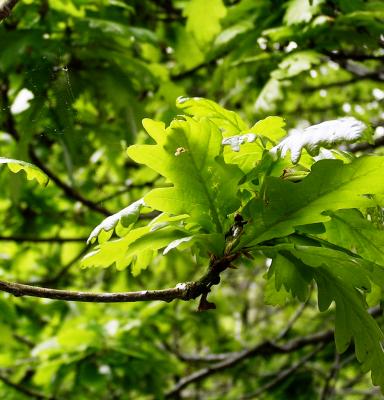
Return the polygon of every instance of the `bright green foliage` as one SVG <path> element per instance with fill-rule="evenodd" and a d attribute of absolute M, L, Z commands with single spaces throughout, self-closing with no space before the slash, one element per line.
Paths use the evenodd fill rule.
<path fill-rule="evenodd" d="M 177 107 L 184 111 L 187 114 L 199 119 L 203 117 L 206 117 L 222 129 L 224 138 L 241 132 L 248 129 L 246 124 L 237 113 L 225 109 L 218 104 L 210 100 L 201 98 L 193 98 L 179 97 L 176 102 Z"/>
<path fill-rule="evenodd" d="M 384 360 L 384 354 L 382 346 L 384 335 L 372 317 L 365 312 L 367 307 L 363 293 L 369 291 L 371 287 L 371 281 L 383 287 L 384 283 L 384 269 L 357 258 L 353 258 L 344 253 L 324 248 L 299 247 L 291 253 L 307 265 L 315 267 L 314 276 L 318 288 L 319 308 L 322 312 L 327 309 L 333 300 L 336 305 L 336 330 L 335 339 L 338 352 L 344 352 L 348 347 L 352 338 L 355 344 L 356 357 L 363 365 L 365 371 L 372 370 L 372 383 L 384 387 L 384 371 L 382 367 Z"/>
<path fill-rule="evenodd" d="M 120 233 L 121 238 L 106 242 L 100 244 L 97 249 L 86 255 L 82 261 L 82 266 L 87 267 L 96 266 L 107 267 L 115 263 L 118 270 L 124 269 L 133 262 L 135 272 L 146 267 L 152 259 L 152 253 L 167 246 L 176 240 L 187 236 L 189 234 L 182 227 L 165 224 L 156 230 L 155 223 L 144 227 L 133 229 L 128 232 L 124 231 Z M 141 266 L 140 268 L 136 267 L 138 262 Z"/>
<path fill-rule="evenodd" d="M 384 190 L 384 178 L 381 173 L 384 166 L 384 159 L 380 157 L 362 157 L 349 164 L 344 164 L 339 160 L 322 160 L 314 164 L 310 174 L 298 184 L 272 177 L 266 179 L 262 198 L 256 200 L 249 206 L 248 215 L 256 222 L 249 229 L 243 240 L 244 245 L 251 246 L 266 240 L 287 235 L 293 233 L 296 226 L 326 221 L 330 218 L 323 213 L 328 210 L 336 210 L 348 208 L 362 208 L 374 205 L 374 201 L 369 197 L 363 195 L 374 194 L 381 194 Z"/>
<path fill-rule="evenodd" d="M 97 237 L 100 241 L 109 239 L 112 235 L 114 229 L 118 229 L 117 224 L 118 226 L 119 222 L 122 228 L 128 228 L 134 224 L 137 220 L 139 216 L 141 208 L 145 205 L 142 198 L 124 209 L 113 215 L 107 218 L 92 231 L 88 239 L 88 243 L 94 243 Z"/>
<path fill-rule="evenodd" d="M 20 171 L 24 171 L 28 180 L 36 180 L 40 185 L 45 186 L 49 183 L 49 177 L 39 168 L 32 164 L 24 161 L 12 159 L 8 158 L 0 157 L 0 164 L 4 164 L 8 166 L 9 170 L 14 173 L 18 173 Z"/>
<path fill-rule="evenodd" d="M 357 210 L 339 210 L 338 212 L 330 213 L 331 219 L 325 224 L 326 232 L 324 236 L 327 241 L 343 247 L 362 255 L 366 259 L 384 266 L 384 231 L 376 227 L 373 223 L 369 221 Z"/>
<path fill-rule="evenodd" d="M 204 0 L 191 0 L 184 9 L 184 14 L 187 18 L 186 30 L 193 34 L 198 44 L 202 46 L 206 45 L 221 31 L 220 21 L 226 14 L 226 8 L 221 0 L 212 0 L 208 2 Z"/>
<path fill-rule="evenodd" d="M 228 227 L 227 216 L 235 211 L 239 206 L 239 202 L 236 196 L 238 183 L 242 175 L 237 167 L 224 164 L 222 153 L 222 136 L 218 127 L 207 118 L 202 118 L 198 121 L 187 117 L 183 120 L 174 120 L 166 130 L 151 123 L 148 133 L 155 139 L 158 145 L 135 145 L 128 150 L 128 154 L 133 160 L 145 164 L 167 178 L 174 186 L 169 188 L 155 189 L 145 196 L 144 200 L 146 205 L 154 209 L 173 214 L 190 214 L 190 222 L 199 224 L 204 230 L 224 233 Z"/>
<path fill-rule="evenodd" d="M 345 161 L 332 159 L 316 161 L 309 156 L 303 157 L 310 171 L 292 166 L 296 179 L 296 184 L 286 179 L 286 167 L 290 165 L 284 155 L 270 148 L 283 134 L 283 121 L 277 117 L 268 117 L 247 130 L 240 118 L 211 101 L 200 99 L 179 99 L 178 104 L 193 117 L 179 115 L 166 129 L 164 124 L 150 120 L 143 121 L 145 128 L 156 144 L 135 145 L 128 148 L 128 155 L 135 161 L 145 164 L 166 178 L 167 187 L 153 189 L 144 198 L 145 205 L 163 213 L 146 226 L 117 234 L 122 238 L 103 243 L 83 260 L 83 265 L 107 266 L 113 263 L 120 269 L 132 263 L 133 275 L 137 274 L 150 263 L 156 251 L 165 248 L 163 255 L 176 248 L 180 251 L 189 248 L 192 252 L 209 258 L 212 253 L 217 256 L 250 252 L 256 255 L 261 251 L 273 259 L 267 277 L 275 284 L 266 291 L 266 302 L 282 304 L 289 295 L 303 302 L 308 298 L 312 280 L 317 283 L 319 310 L 326 311 L 334 300 L 336 307 L 336 343 L 338 351 L 345 352 L 352 338 L 355 344 L 356 355 L 365 370 L 371 370 L 373 383 L 384 387 L 382 340 L 384 336 L 374 319 L 367 313 L 366 295 L 371 291 L 372 284 L 379 288 L 384 288 L 384 269 L 381 265 L 380 236 L 367 245 L 364 232 L 379 232 L 358 210 L 367 210 L 377 205 L 377 201 L 384 192 L 384 158 L 379 156 L 366 156 Z M 352 119 L 353 124 L 348 121 L 331 121 L 306 130 L 317 130 L 311 142 L 311 153 L 321 145 L 336 146 L 342 134 L 349 140 L 358 140 L 364 124 Z M 133 225 L 143 203 L 139 201 L 126 209 Z M 234 218 L 234 212 L 240 213 L 247 223 L 239 231 Z M 96 236 L 102 227 L 107 225 L 108 219 L 90 236 Z M 222 149 L 226 143 L 232 145 L 227 148 L 225 158 Z M 228 137 L 229 132 L 243 134 Z M 334 234 L 336 229 L 341 229 L 342 234 Z M 231 158 L 228 152 L 240 155 Z M 253 151 L 245 146 L 256 146 Z M 356 124 L 359 131 L 354 135 Z"/>
<path fill-rule="evenodd" d="M 325 1 L 323 0 L 289 0 L 286 13 L 284 17 L 284 21 L 289 25 L 296 24 L 304 22 L 309 22 L 313 17 L 319 10 L 319 6 Z"/>
<path fill-rule="evenodd" d="M 0 280 L 75 291 L 120 292 L 168 288 L 200 279 L 215 259 L 237 257 L 220 276 L 220 284 L 212 286 L 207 300 L 216 304 L 217 311 L 195 313 L 199 299 L 166 303 L 90 304 L 21 297 L 0 293 L 0 399 L 19 400 L 36 397 L 74 400 L 103 399 L 159 400 L 189 375 L 201 377 L 173 396 L 181 398 L 292 400 L 380 398 L 380 393 L 362 367 L 373 370 L 373 381 L 382 384 L 382 315 L 384 255 L 382 174 L 384 81 L 383 62 L 384 2 L 376 0 L 64 0 L 19 0 L 8 18 L 0 21 L 0 155 L 36 164 L 51 177 L 45 190 L 0 166 Z M 323 121 L 336 121 L 351 117 L 372 128 L 373 137 L 349 129 L 324 131 Z M 125 152 L 133 144 L 146 151 L 137 155 L 145 164 L 136 164 Z M 257 349 L 233 365 L 225 361 L 252 348 Z M 146 165 L 152 152 L 168 162 L 150 161 L 156 169 Z M 28 165 L 29 177 L 36 174 L 44 185 L 48 179 Z M 336 325 L 337 348 L 345 353 L 336 357 L 332 333 Z M 29 93 L 27 104 L 20 108 L 21 94 Z M 284 352 L 270 350 L 270 342 L 285 348 Z M 165 189 L 173 201 L 156 197 Z M 187 151 L 192 136 L 194 159 Z M 322 348 L 306 362 L 300 362 L 318 348 Z M 225 362 L 217 371 L 214 359 Z M 202 168 L 192 166 L 196 158 Z M 152 204 L 140 205 L 144 198 Z M 356 348 L 360 364 L 353 356 Z M 342 187 L 336 184 L 344 176 Z"/>
<path fill-rule="evenodd" d="M 354 257 L 344 252 L 324 247 L 296 245 L 279 245 L 275 247 L 278 251 L 270 268 L 269 275 L 277 291 L 266 299 L 277 304 L 281 302 L 279 294 L 282 285 L 294 296 L 303 301 L 308 297 L 309 282 L 315 280 L 318 290 L 318 302 L 320 311 L 326 311 L 334 300 L 336 307 L 336 328 L 335 339 L 338 352 L 345 352 L 353 338 L 356 348 L 356 355 L 366 371 L 371 370 L 373 383 L 383 387 L 384 377 L 382 366 L 384 361 L 384 354 L 382 347 L 384 335 L 374 320 L 366 311 L 367 307 L 364 295 L 371 290 L 371 281 L 380 287 L 384 287 L 384 269 L 363 259 Z M 286 297 L 282 290 L 283 300 Z"/>

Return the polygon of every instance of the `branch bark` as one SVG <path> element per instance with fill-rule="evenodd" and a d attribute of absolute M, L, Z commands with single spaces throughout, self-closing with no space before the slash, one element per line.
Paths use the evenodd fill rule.
<path fill-rule="evenodd" d="M 294 352 L 308 346 L 321 344 L 325 345 L 332 341 L 334 337 L 334 330 L 327 330 L 306 336 L 297 338 L 290 341 L 283 345 L 279 345 L 268 340 L 258 344 L 254 347 L 237 352 L 228 353 L 226 358 L 224 353 L 216 355 L 220 361 L 198 370 L 180 379 L 170 391 L 165 395 L 165 399 L 176 398 L 184 388 L 194 383 L 199 382 L 208 377 L 218 372 L 235 366 L 245 360 L 255 356 L 268 357 L 277 354 L 285 354 Z M 369 312 L 374 318 L 382 314 L 380 307 L 376 307 L 369 310 Z M 212 361 L 215 355 L 211 355 L 208 361 Z"/>
<path fill-rule="evenodd" d="M 13 382 L 5 375 L 1 373 L 0 374 L 0 381 L 4 383 L 6 385 L 25 395 L 27 395 L 29 399 L 46 400 L 53 400 L 54 398 L 52 397 L 28 388 L 18 383 Z"/>
<path fill-rule="evenodd" d="M 62 290 L 30 285 L 14 282 L 4 281 L 0 281 L 0 291 L 6 292 L 18 297 L 27 296 L 68 301 L 103 303 L 133 302 L 148 301 L 162 301 L 169 302 L 175 299 L 187 301 L 202 296 L 199 306 L 199 311 L 203 311 L 211 308 L 215 308 L 213 303 L 207 302 L 207 296 L 213 285 L 217 285 L 220 281 L 220 275 L 231 263 L 238 255 L 236 254 L 224 256 L 219 259 L 212 259 L 210 265 L 206 274 L 196 281 L 180 283 L 173 288 L 162 289 L 158 290 L 147 290 L 127 292 L 101 293 Z"/>
<path fill-rule="evenodd" d="M 36 155 L 31 146 L 29 149 L 29 155 L 33 163 L 37 166 L 61 189 L 68 197 L 78 201 L 90 209 L 99 213 L 105 216 L 110 216 L 112 213 L 104 207 L 88 199 L 83 196 L 73 188 L 63 181 L 48 168 L 46 166 Z"/>
<path fill-rule="evenodd" d="M 311 358 L 324 348 L 325 344 L 323 343 L 319 343 L 314 350 L 306 355 L 294 364 L 289 368 L 283 368 L 277 372 L 276 376 L 270 381 L 264 385 L 254 392 L 244 395 L 240 400 L 249 400 L 254 398 L 258 398 L 265 392 L 273 388 L 282 382 L 288 377 L 301 367 L 307 363 Z"/>
<path fill-rule="evenodd" d="M 128 302 L 151 301 L 157 300 L 169 302 L 175 299 L 188 300 L 195 298 L 202 294 L 201 290 L 198 286 L 198 282 L 190 282 L 179 284 L 173 288 L 157 290 L 148 290 L 128 292 L 104 293 L 98 293 L 78 291 L 73 291 L 54 289 L 44 287 L 28 285 L 14 282 L 0 281 L 0 291 L 7 292 L 17 297 L 27 296 L 68 301 L 85 302 L 108 303 Z"/>
<path fill-rule="evenodd" d="M 226 359 L 213 365 L 201 369 L 179 380 L 171 391 L 167 393 L 166 398 L 174 398 L 187 386 L 193 383 L 198 382 L 218 372 L 232 367 L 249 358 L 257 356 L 270 356 L 274 354 L 281 354 L 290 353 L 309 345 L 315 345 L 321 343 L 326 344 L 332 340 L 334 333 L 332 329 L 315 334 L 293 340 L 284 345 L 277 345 L 269 341 L 266 341 L 259 344 L 252 348 L 235 353 Z"/>

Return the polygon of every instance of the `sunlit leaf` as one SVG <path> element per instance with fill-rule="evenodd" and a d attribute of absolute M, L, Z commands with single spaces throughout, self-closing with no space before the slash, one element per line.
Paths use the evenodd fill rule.
<path fill-rule="evenodd" d="M 318 155 L 320 147 L 331 148 L 340 143 L 352 143 L 362 138 L 364 132 L 367 128 L 364 123 L 352 117 L 345 117 L 337 120 L 327 121 L 305 128 L 303 131 L 297 130 L 282 141 L 270 151 L 273 153 L 281 152 L 283 158 L 289 151 L 291 154 L 292 163 L 297 163 L 300 158 L 303 147 L 312 155 Z"/>
<path fill-rule="evenodd" d="M 190 0 L 185 8 L 183 13 L 187 18 L 186 29 L 193 34 L 199 44 L 203 46 L 209 43 L 221 30 L 220 21 L 226 14 L 226 8 L 221 0 L 211 0 L 207 2 L 204 0 Z"/>
<path fill-rule="evenodd" d="M 24 171 L 28 180 L 32 180 L 35 179 L 40 185 L 45 186 L 48 184 L 49 180 L 48 176 L 39 168 L 34 165 L 24 161 L 0 157 L 0 164 L 6 164 L 11 172 L 17 173 L 20 171 Z"/>
<path fill-rule="evenodd" d="M 97 226 L 94 229 L 91 233 L 86 243 L 94 243 L 99 236 L 102 231 L 106 232 L 108 236 L 107 239 L 112 235 L 114 229 L 119 222 L 123 227 L 129 227 L 133 225 L 137 220 L 139 216 L 141 209 L 145 204 L 142 198 L 122 210 L 108 217 L 104 220 Z"/>

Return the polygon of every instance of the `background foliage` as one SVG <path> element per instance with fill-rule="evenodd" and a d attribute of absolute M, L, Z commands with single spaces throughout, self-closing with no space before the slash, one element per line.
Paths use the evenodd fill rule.
<path fill-rule="evenodd" d="M 284 116 L 289 130 L 349 114 L 374 126 L 374 143 L 349 146 L 350 151 L 382 153 L 384 82 L 384 6 L 381 1 L 343 0 L 238 1 L 204 0 L 178 1 L 58 0 L 24 1 L 0 24 L 0 156 L 33 162 L 51 178 L 45 190 L 2 167 L 0 171 L 0 267 L 1 279 L 69 289 L 115 291 L 161 288 L 197 278 L 199 261 L 175 250 L 170 258 L 155 257 L 150 268 L 141 271 L 140 264 L 120 272 L 115 269 L 79 269 L 79 261 L 88 249 L 85 238 L 102 219 L 142 197 L 149 189 L 164 185 L 164 180 L 147 167 L 139 167 L 126 153 L 127 145 L 150 143 L 140 124 L 143 116 L 168 122 L 181 111 L 175 107 L 175 99 L 182 95 L 207 97 L 238 113 L 250 126 L 268 115 Z M 229 270 L 211 295 L 219 309 L 197 314 L 195 302 L 118 304 L 114 305 L 70 303 L 0 295 L 0 396 L 5 399 L 44 398 L 88 399 L 92 396 L 108 399 L 193 398 L 209 399 L 276 398 L 379 398 L 380 394 L 355 360 L 353 347 L 339 357 L 333 344 L 334 310 L 319 314 L 315 292 L 303 306 L 293 300 L 278 308 L 263 304 L 271 289 L 265 285 L 266 260 L 262 257 L 242 262 L 238 270 Z M 358 215 L 343 215 L 333 226 L 336 241 L 341 224 L 358 222 Z M 383 256 L 380 248 L 369 251 L 376 260 Z"/>

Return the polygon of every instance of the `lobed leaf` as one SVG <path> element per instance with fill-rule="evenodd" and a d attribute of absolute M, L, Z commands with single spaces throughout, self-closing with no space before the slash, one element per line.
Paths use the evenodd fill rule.
<path fill-rule="evenodd" d="M 127 207 L 103 220 L 99 225 L 94 228 L 89 237 L 86 243 L 94 243 L 98 237 L 100 241 L 100 239 L 102 232 L 108 233 L 102 238 L 105 240 L 110 238 L 113 232 L 113 229 L 120 223 L 124 227 L 131 227 L 138 219 L 140 211 L 145 204 L 143 199 L 140 199 Z"/>
<path fill-rule="evenodd" d="M 136 262 L 140 267 L 136 266 L 133 273 L 137 273 L 146 267 L 145 263 L 150 261 L 157 250 L 164 248 L 172 242 L 190 234 L 180 227 L 173 226 L 169 226 L 153 231 L 150 230 L 150 226 L 132 229 L 128 234 L 121 238 L 102 243 L 96 247 L 96 249 L 89 253 L 83 258 L 81 263 L 83 267 L 108 267 L 115 264 L 117 269 L 121 270 L 129 266 L 132 262 Z M 149 252 L 152 252 L 150 256 Z"/>
<path fill-rule="evenodd" d="M 384 231 L 375 227 L 372 223 L 363 216 L 359 210 L 340 210 L 336 212 L 329 213 L 331 219 L 325 223 L 326 232 L 324 236 L 327 241 L 343 247 L 352 251 L 360 255 L 366 259 L 384 266 Z"/>
<path fill-rule="evenodd" d="M 266 251 L 270 253 L 277 250 L 274 261 L 275 265 L 268 275 L 270 280 L 274 278 L 277 292 L 272 294 L 269 288 L 269 298 L 276 302 L 285 301 L 287 296 L 282 287 L 303 301 L 307 293 L 310 280 L 315 279 L 318 289 L 318 301 L 320 311 L 326 311 L 334 300 L 336 307 L 336 325 L 335 338 L 337 349 L 340 353 L 345 351 L 353 338 L 357 358 L 362 364 L 365 371 L 371 370 L 373 383 L 384 388 L 384 371 L 382 367 L 384 362 L 384 351 L 382 346 L 384 335 L 375 321 L 368 312 L 365 296 L 371 289 L 371 281 L 381 288 L 384 284 L 384 268 L 360 258 L 355 258 L 343 252 L 328 248 L 288 244 L 282 244 Z"/>
<path fill-rule="evenodd" d="M 195 38 L 198 44 L 202 46 L 208 45 L 221 30 L 220 21 L 226 15 L 227 11 L 225 6 L 222 0 L 210 0 L 208 3 L 204 0 L 192 0 L 186 4 L 183 15 L 187 17 L 186 28 Z"/>
<path fill-rule="evenodd" d="M 218 126 L 222 131 L 224 138 L 239 133 L 248 129 L 247 125 L 240 117 L 237 113 L 227 110 L 211 100 L 197 97 L 191 98 L 180 96 L 176 102 L 176 106 L 181 109 L 187 114 L 197 118 L 205 117 Z"/>
<path fill-rule="evenodd" d="M 318 154 L 320 147 L 331 148 L 340 143 L 352 143 L 360 139 L 367 127 L 364 123 L 352 117 L 345 117 L 337 120 L 326 121 L 319 124 L 308 127 L 302 131 L 296 130 L 289 136 L 283 140 L 270 151 L 274 154 L 279 153 L 283 158 L 289 151 L 291 154 L 291 161 L 295 164 L 299 161 L 303 147 L 313 156 Z"/>
<path fill-rule="evenodd" d="M 384 165 L 384 157 L 368 156 L 354 160 L 351 164 L 344 164 L 339 160 L 321 160 L 314 164 L 309 175 L 300 182 L 294 183 L 274 177 L 266 177 L 264 198 L 253 200 L 247 207 L 247 215 L 252 221 L 246 228 L 246 233 L 241 242 L 242 246 L 251 246 L 273 238 L 286 236 L 294 232 L 296 226 L 328 221 L 330 217 L 324 214 L 325 210 L 335 211 L 341 209 L 368 207 L 374 204 L 373 200 L 365 195 L 370 194 L 380 194 L 384 192 L 384 176 L 382 172 Z"/>
<path fill-rule="evenodd" d="M 49 177 L 39 168 L 34 165 L 24 161 L 13 159 L 8 158 L 0 157 L 0 164 L 6 164 L 9 170 L 14 173 L 17 173 L 22 170 L 26 173 L 27 180 L 31 180 L 35 179 L 40 185 L 45 186 L 49 183 Z"/>
<path fill-rule="evenodd" d="M 336 323 L 335 340 L 338 351 L 343 352 L 347 349 L 352 338 L 354 340 L 356 357 L 362 364 L 365 371 L 371 370 L 373 384 L 384 387 L 384 352 L 383 347 L 384 335 L 374 319 L 367 311 L 367 306 L 362 293 L 369 291 L 371 287 L 371 280 L 382 286 L 384 282 L 384 269 L 376 266 L 361 259 L 351 257 L 344 253 L 329 249 L 299 246 L 292 253 L 306 264 L 315 267 L 314 276 L 318 287 L 319 305 L 320 311 L 325 311 L 333 300 L 336 304 Z"/>
<path fill-rule="evenodd" d="M 243 175 L 237 166 L 225 164 L 223 157 L 221 144 L 222 136 L 218 127 L 204 116 L 198 121 L 187 116 L 185 121 L 176 120 L 166 129 L 159 124 L 146 120 L 144 124 L 150 134 L 158 144 L 152 145 L 133 145 L 128 150 L 128 155 L 137 162 L 145 164 L 167 178 L 174 186 L 164 188 L 154 189 L 145 196 L 144 200 L 147 205 L 153 208 L 174 215 L 189 214 L 189 222 L 196 223 L 209 232 L 224 232 L 228 223 L 227 216 L 232 213 L 239 207 L 240 203 L 237 197 L 237 184 Z"/>

